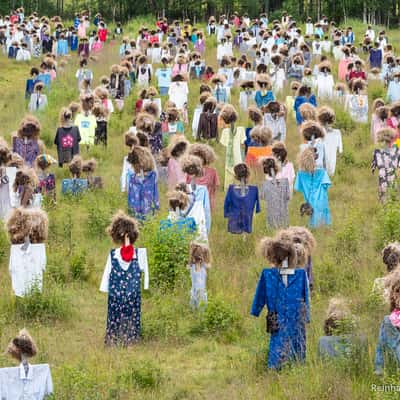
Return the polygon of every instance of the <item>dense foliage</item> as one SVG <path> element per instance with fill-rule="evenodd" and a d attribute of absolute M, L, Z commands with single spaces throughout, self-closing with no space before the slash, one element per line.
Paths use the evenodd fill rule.
<path fill-rule="evenodd" d="M 255 17 L 261 12 L 268 12 L 270 19 L 280 18 L 283 9 L 287 10 L 295 19 L 304 21 L 308 16 L 318 20 L 322 15 L 327 15 L 329 19 L 339 22 L 346 22 L 348 18 L 363 18 L 364 22 L 381 24 L 393 26 L 398 26 L 400 19 L 400 0 L 383 0 L 379 2 L 375 0 L 341 0 L 337 1 L 311 0 L 298 1 L 294 0 L 151 0 L 145 1 L 135 0 L 28 0 L 23 2 L 27 14 L 36 11 L 42 14 L 52 15 L 56 13 L 69 17 L 82 10 L 88 10 L 93 14 L 100 12 L 108 19 L 125 21 L 137 15 L 151 14 L 159 16 L 164 15 L 170 18 L 189 18 L 199 20 L 205 19 L 212 15 L 231 14 L 235 11 Z M 0 12 L 7 13 L 12 9 L 20 6 L 19 2 L 15 0 L 0 1 Z"/>

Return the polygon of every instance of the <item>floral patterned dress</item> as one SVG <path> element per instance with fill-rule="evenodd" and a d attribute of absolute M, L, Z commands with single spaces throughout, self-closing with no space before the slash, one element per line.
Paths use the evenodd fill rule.
<path fill-rule="evenodd" d="M 155 210 L 159 209 L 159 195 L 157 183 L 157 175 L 155 171 L 151 171 L 144 174 L 143 179 L 140 175 L 132 173 L 128 176 L 128 204 L 129 210 L 137 219 L 144 220 L 150 213 L 150 215 L 154 214 Z"/>
<path fill-rule="evenodd" d="M 382 149 L 375 149 L 373 157 L 371 168 L 373 173 L 376 169 L 378 170 L 379 182 L 378 192 L 380 200 L 383 201 L 385 200 L 386 194 L 389 188 L 394 186 L 396 178 L 396 173 L 400 166 L 400 153 L 397 147 Z"/>
<path fill-rule="evenodd" d="M 105 341 L 106 345 L 120 344 L 125 346 L 134 343 L 140 338 L 141 330 L 141 272 L 137 258 L 132 259 L 131 263 L 126 271 L 121 267 L 115 255 L 115 249 L 111 251 L 111 259 L 112 267 L 109 280 L 108 299 L 108 308 L 107 325 Z"/>
<path fill-rule="evenodd" d="M 35 139 L 31 139 L 19 137 L 13 137 L 13 151 L 21 156 L 24 160 L 26 164 L 30 167 L 32 166 L 40 151 L 38 141 Z"/>

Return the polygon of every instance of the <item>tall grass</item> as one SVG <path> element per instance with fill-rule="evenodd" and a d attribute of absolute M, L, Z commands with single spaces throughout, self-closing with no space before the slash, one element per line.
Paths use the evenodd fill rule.
<path fill-rule="evenodd" d="M 109 147 L 83 150 L 83 157 L 95 156 L 99 162 L 98 174 L 104 178 L 105 189 L 77 198 L 64 198 L 58 192 L 57 205 L 47 209 L 50 220 L 50 238 L 47 246 L 48 262 L 43 295 L 36 294 L 17 305 L 12 295 L 8 270 L 8 244 L 4 233 L 0 230 L 0 348 L 4 348 L 17 331 L 25 325 L 37 339 L 40 355 L 36 361 L 51 363 L 57 399 L 129 399 L 139 397 L 143 399 L 324 399 L 329 400 L 387 398 L 371 392 L 370 385 L 380 381 L 373 376 L 374 351 L 380 321 L 386 309 L 370 299 L 372 279 L 383 274 L 379 251 L 383 244 L 399 237 L 399 206 L 395 201 L 382 208 L 377 199 L 377 179 L 370 174 L 369 165 L 373 149 L 369 137 L 369 127 L 353 123 L 346 113 L 337 108 L 337 126 L 342 129 L 345 151 L 338 161 L 338 168 L 329 194 L 334 226 L 315 231 L 318 247 L 314 257 L 315 287 L 312 297 L 312 320 L 307 333 L 307 360 L 305 365 L 294 366 L 278 374 L 264 369 L 268 344 L 264 318 L 254 319 L 248 315 L 258 277 L 265 263 L 255 252 L 255 245 L 262 236 L 274 233 L 266 229 L 265 211 L 255 217 L 253 234 L 246 238 L 228 234 L 222 212 L 224 192 L 217 192 L 217 209 L 214 213 L 210 238 L 213 261 L 208 277 L 209 308 L 202 312 L 193 312 L 189 306 L 189 277 L 187 269 L 187 243 L 179 243 L 179 251 L 171 259 L 172 240 L 163 248 L 155 235 L 159 220 L 166 215 L 165 188 L 161 188 L 162 208 L 155 220 L 142 229 L 138 245 L 148 247 L 150 264 L 150 290 L 143 293 L 143 342 L 128 349 L 107 349 L 102 346 L 108 298 L 97 290 L 109 250 L 113 245 L 104 231 L 110 217 L 118 208 L 126 209 L 126 196 L 119 194 L 119 178 L 125 149 L 122 134 L 131 124 L 134 100 L 138 93 L 133 93 L 123 112 L 114 114 L 109 126 Z M 355 357 L 346 363 L 323 363 L 318 359 L 316 350 L 329 298 L 339 294 L 348 296 L 359 319 L 359 329 L 368 339 L 368 352 L 362 359 Z M 8 139 L 25 113 L 24 84 L 30 65 L 13 63 L 0 56 L 0 88 L 4 95 L 0 99 L 1 133 Z M 53 143 L 60 108 L 77 99 L 75 73 L 78 61 L 73 55 L 49 95 L 49 109 L 39 115 L 42 126 L 42 137 L 50 153 L 56 155 Z M 108 72 L 112 63 L 118 62 L 118 44 L 106 48 L 98 61 L 90 63 L 96 79 Z M 289 158 L 295 161 L 300 141 L 294 120 L 289 118 L 288 135 Z M 296 194 L 290 204 L 291 225 L 307 224 L 298 213 L 302 198 Z M 189 116 L 197 104 L 199 83 L 190 83 Z M 216 67 L 215 38 L 211 38 L 206 56 L 207 63 Z M 152 20 L 133 20 L 126 30 L 134 36 L 142 24 L 152 25 Z M 224 148 L 214 143 L 218 158 L 216 165 L 223 179 Z M 380 87 L 373 87 L 369 99 L 384 94 Z M 68 174 L 66 170 L 56 169 L 57 183 Z M 8 366 L 11 361 L 0 352 L 0 366 Z M 364 27 L 354 21 L 357 36 L 362 37 Z M 397 32 L 388 32 L 395 45 L 400 36 Z M 247 115 L 241 112 L 239 123 L 247 126 Z M 233 89 L 232 100 L 237 105 L 239 92 Z M 172 283 L 168 268 L 174 271 Z M 286 91 L 278 97 L 284 101 Z M 191 137 L 190 127 L 186 136 Z"/>

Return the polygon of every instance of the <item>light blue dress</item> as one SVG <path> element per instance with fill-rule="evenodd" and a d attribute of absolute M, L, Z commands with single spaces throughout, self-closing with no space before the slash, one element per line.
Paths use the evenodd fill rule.
<path fill-rule="evenodd" d="M 387 97 L 389 102 L 392 103 L 397 101 L 400 100 L 400 82 L 392 80 L 392 81 L 389 82 L 388 89 Z"/>
<path fill-rule="evenodd" d="M 310 218 L 310 227 L 314 228 L 323 225 L 331 225 L 331 217 L 328 198 L 328 190 L 331 185 L 331 181 L 325 169 L 318 169 L 313 173 L 302 171 L 298 171 L 294 187 L 295 190 L 303 194 L 304 200 L 312 206 L 313 210 L 313 214 Z"/>
<path fill-rule="evenodd" d="M 197 271 L 194 263 L 191 267 L 191 277 L 192 283 L 191 292 L 190 305 L 194 308 L 198 308 L 202 305 L 206 305 L 207 303 L 206 279 L 207 275 L 206 267 L 203 263 Z"/>

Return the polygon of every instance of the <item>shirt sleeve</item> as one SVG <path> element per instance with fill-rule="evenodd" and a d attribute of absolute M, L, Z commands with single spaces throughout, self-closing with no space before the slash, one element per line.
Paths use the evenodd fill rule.
<path fill-rule="evenodd" d="M 140 270 L 144 272 L 144 289 L 147 290 L 149 289 L 149 271 L 148 266 L 147 249 L 145 248 L 139 248 L 138 251 L 138 261 Z"/>
<path fill-rule="evenodd" d="M 266 283 L 264 271 L 263 271 L 260 277 L 256 290 L 250 314 L 257 317 L 259 316 L 262 310 L 266 304 Z"/>
<path fill-rule="evenodd" d="M 100 291 L 103 292 L 107 293 L 108 291 L 109 285 L 109 281 L 111 270 L 111 254 L 109 254 L 104 271 L 100 287 Z"/>
<path fill-rule="evenodd" d="M 222 130 L 221 138 L 220 143 L 225 147 L 229 146 L 228 145 L 229 137 L 228 139 L 229 133 L 229 128 L 226 128 Z"/>
<path fill-rule="evenodd" d="M 46 376 L 45 391 L 45 395 L 49 395 L 53 394 L 53 383 L 51 374 L 50 367 L 48 367 L 48 372 Z"/>
<path fill-rule="evenodd" d="M 255 203 L 256 213 L 259 213 L 261 211 L 260 208 L 259 194 L 258 187 L 256 187 L 256 198 Z"/>
<path fill-rule="evenodd" d="M 339 129 L 338 131 L 338 151 L 340 154 L 343 153 L 343 146 L 342 135 Z"/>

